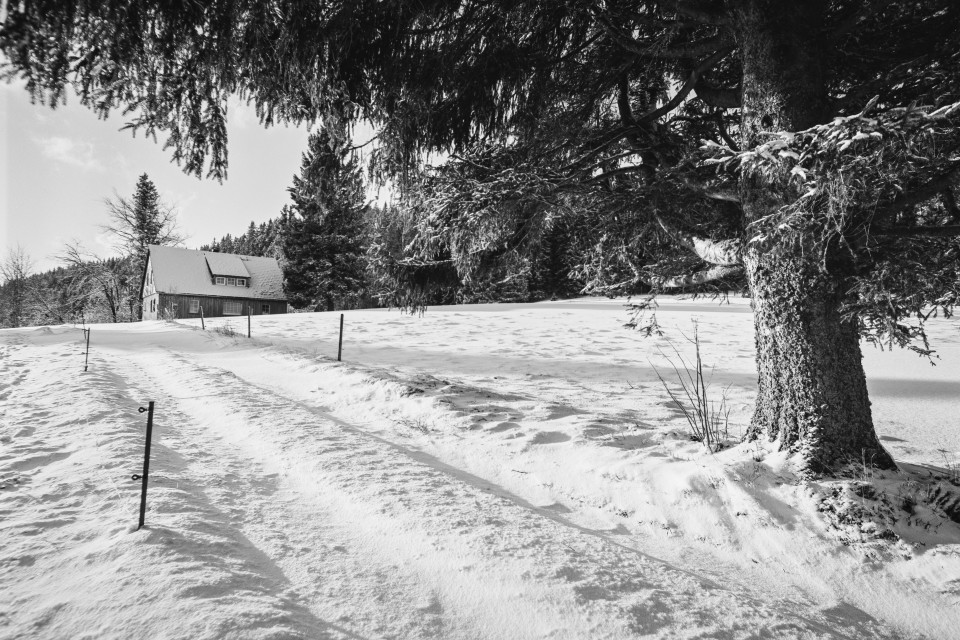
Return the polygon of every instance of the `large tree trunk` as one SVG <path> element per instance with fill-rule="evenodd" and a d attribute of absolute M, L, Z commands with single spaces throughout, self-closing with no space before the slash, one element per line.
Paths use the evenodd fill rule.
<path fill-rule="evenodd" d="M 757 401 L 750 434 L 778 441 L 780 448 L 798 453 L 807 472 L 823 473 L 852 461 L 890 468 L 894 462 L 880 444 L 873 427 L 856 322 L 840 318 L 840 308 L 846 277 L 844 261 L 817 244 L 821 229 L 814 227 L 766 245 L 752 242 L 745 248 L 744 259 L 754 307 L 759 386 Z M 823 0 L 741 0 L 734 11 L 734 28 L 743 61 L 742 148 L 752 148 L 766 140 L 764 132 L 803 130 L 828 118 L 822 55 L 828 43 L 823 41 Z M 740 188 L 748 239 L 761 230 L 754 225 L 795 198 L 786 180 L 744 175 Z"/>

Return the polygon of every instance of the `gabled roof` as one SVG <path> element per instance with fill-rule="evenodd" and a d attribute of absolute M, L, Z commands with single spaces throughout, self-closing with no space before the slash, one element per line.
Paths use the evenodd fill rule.
<path fill-rule="evenodd" d="M 148 247 L 148 259 L 153 271 L 156 292 L 174 294 L 278 300 L 286 300 L 283 290 L 283 275 L 277 260 L 272 258 L 236 255 L 152 245 Z M 249 277 L 249 287 L 240 287 L 213 284 L 214 275 Z M 214 271 L 212 269 L 230 269 L 234 272 Z"/>

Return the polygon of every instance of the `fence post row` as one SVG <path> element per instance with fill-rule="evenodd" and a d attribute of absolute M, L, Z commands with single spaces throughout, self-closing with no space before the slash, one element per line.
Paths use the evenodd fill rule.
<path fill-rule="evenodd" d="M 154 401 L 149 401 L 148 408 L 139 407 L 138 413 L 148 412 L 143 471 L 142 475 L 136 474 L 131 475 L 133 480 L 142 479 L 141 500 L 139 516 L 138 530 L 144 526 L 145 518 L 147 492 L 149 468 L 152 433 L 154 408 Z"/>

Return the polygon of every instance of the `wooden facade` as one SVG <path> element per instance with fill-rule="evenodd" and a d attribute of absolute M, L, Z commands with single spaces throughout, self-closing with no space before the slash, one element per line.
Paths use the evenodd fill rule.
<path fill-rule="evenodd" d="M 181 319 L 201 317 L 201 307 L 205 317 L 217 317 L 246 316 L 249 308 L 250 315 L 287 314 L 287 302 L 283 300 L 274 300 L 252 299 L 237 297 L 219 297 L 196 295 L 187 295 L 155 293 L 144 298 L 143 319 Z"/>

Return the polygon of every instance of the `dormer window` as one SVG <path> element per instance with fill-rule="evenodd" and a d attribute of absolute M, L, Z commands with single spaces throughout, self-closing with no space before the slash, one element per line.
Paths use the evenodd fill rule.
<path fill-rule="evenodd" d="M 241 257 L 232 254 L 206 253 L 204 255 L 210 274 L 213 278 L 215 285 L 227 286 L 249 287 L 250 273 Z"/>

